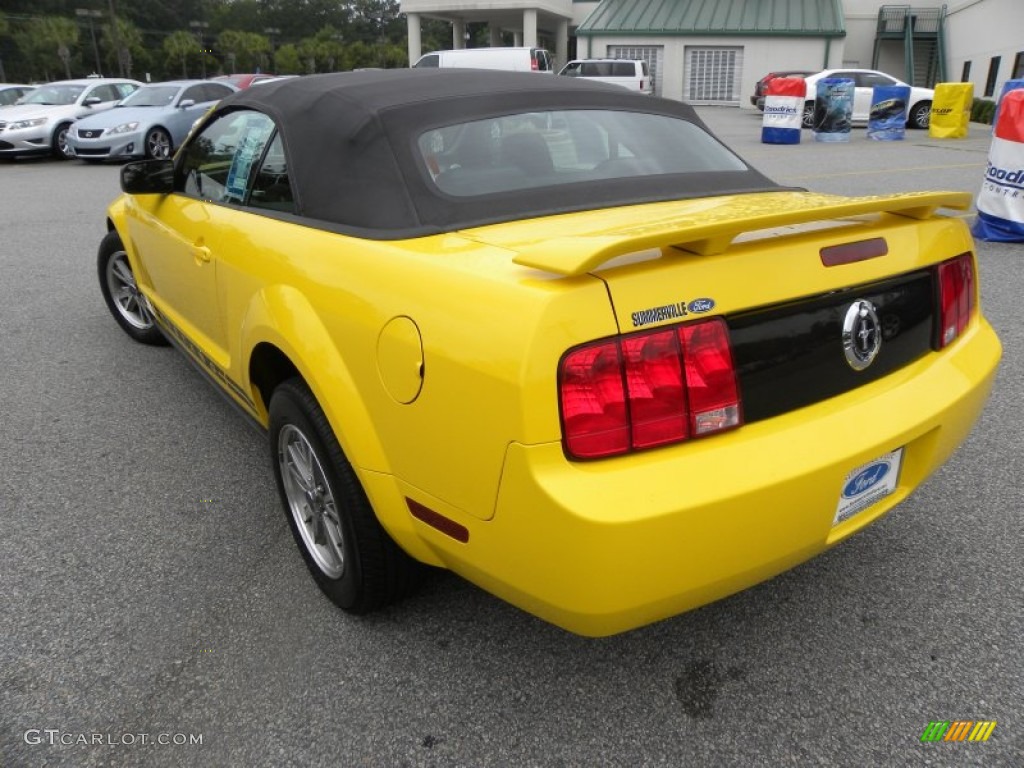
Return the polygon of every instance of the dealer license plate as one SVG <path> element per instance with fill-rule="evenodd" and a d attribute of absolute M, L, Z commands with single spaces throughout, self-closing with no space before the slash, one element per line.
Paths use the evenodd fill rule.
<path fill-rule="evenodd" d="M 897 485 L 903 456 L 903 447 L 883 455 L 852 470 L 846 477 L 843 483 L 837 508 L 833 522 L 833 526 L 837 525 L 867 508 L 894 491 Z"/>

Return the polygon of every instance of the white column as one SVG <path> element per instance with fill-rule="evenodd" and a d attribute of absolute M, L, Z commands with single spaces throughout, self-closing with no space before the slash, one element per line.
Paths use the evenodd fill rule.
<path fill-rule="evenodd" d="M 556 29 L 556 49 L 555 53 L 556 63 L 556 71 L 565 65 L 568 59 L 568 20 L 564 19 L 559 19 Z"/>
<path fill-rule="evenodd" d="M 413 13 L 407 14 L 408 46 L 409 66 L 411 67 L 419 58 L 422 54 L 421 31 L 421 22 L 419 14 Z"/>
<path fill-rule="evenodd" d="M 501 29 L 496 23 L 491 23 L 489 26 L 489 45 L 492 47 L 498 47 L 502 46 Z"/>
<path fill-rule="evenodd" d="M 523 46 L 523 33 L 519 30 L 515 30 L 513 33 L 513 46 L 518 47 Z"/>
<path fill-rule="evenodd" d="M 461 20 L 455 20 L 453 23 L 453 49 L 461 49 L 465 48 L 465 33 L 466 31 L 465 22 Z"/>
<path fill-rule="evenodd" d="M 523 14 L 523 41 L 522 45 L 528 47 L 537 47 L 537 9 L 530 9 L 524 9 Z"/>

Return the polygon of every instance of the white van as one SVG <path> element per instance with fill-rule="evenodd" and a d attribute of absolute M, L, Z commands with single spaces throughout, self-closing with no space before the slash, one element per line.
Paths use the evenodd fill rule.
<path fill-rule="evenodd" d="M 649 74 L 647 62 L 642 60 L 616 59 L 577 59 L 568 62 L 558 75 L 584 78 L 591 80 L 619 85 L 632 91 L 646 95 L 654 95 L 654 80 Z"/>
<path fill-rule="evenodd" d="M 521 47 L 489 47 L 481 48 L 434 51 L 423 55 L 413 64 L 413 68 L 464 68 L 493 69 L 515 71 L 532 71 L 553 74 L 552 58 L 549 52 L 543 48 Z"/>

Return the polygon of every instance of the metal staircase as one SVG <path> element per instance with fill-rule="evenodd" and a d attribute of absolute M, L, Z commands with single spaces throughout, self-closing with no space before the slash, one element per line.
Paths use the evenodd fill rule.
<path fill-rule="evenodd" d="M 945 45 L 945 32 L 946 6 L 923 8 L 906 5 L 888 5 L 880 7 L 874 46 L 872 68 L 877 69 L 883 52 L 894 53 L 893 49 L 902 48 L 904 63 L 903 79 L 913 85 L 928 87 L 947 80 Z"/>

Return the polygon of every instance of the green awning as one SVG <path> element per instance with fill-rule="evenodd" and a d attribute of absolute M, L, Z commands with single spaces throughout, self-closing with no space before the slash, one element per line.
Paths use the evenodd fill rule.
<path fill-rule="evenodd" d="M 840 0 L 604 0 L 589 15 L 577 29 L 577 35 L 608 35 L 615 34 L 704 36 L 749 35 L 845 37 L 844 19 Z"/>

